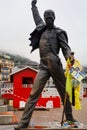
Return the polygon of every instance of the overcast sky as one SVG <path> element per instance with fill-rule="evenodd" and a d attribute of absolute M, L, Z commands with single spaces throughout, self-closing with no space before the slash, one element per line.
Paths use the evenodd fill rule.
<path fill-rule="evenodd" d="M 30 59 L 39 63 L 39 51 L 37 50 L 35 51 L 31 54 L 30 52 L 31 48 L 29 45 L 30 43 L 28 39 L 29 38 L 29 34 L 32 32 L 35 27 L 35 25 L 32 17 L 31 6 L 31 0 L 0 0 L 0 50 L 5 50 L 11 52 L 15 54 L 19 54 Z M 86 59 L 87 53 L 87 0 L 37 0 L 37 6 L 41 15 L 42 19 L 43 18 L 43 14 L 46 9 L 50 9 L 54 10 L 56 16 L 55 25 L 67 31 L 68 36 L 69 40 L 69 44 L 71 48 L 75 53 L 75 57 L 84 65 L 86 64 L 87 66 L 87 57 Z M 61 52 L 60 55 L 63 61 L 63 64 L 65 64 L 65 60 L 63 58 Z"/>

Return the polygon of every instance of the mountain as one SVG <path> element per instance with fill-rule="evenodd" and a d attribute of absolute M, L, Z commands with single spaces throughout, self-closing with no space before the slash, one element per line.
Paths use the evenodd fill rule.
<path fill-rule="evenodd" d="M 39 67 L 39 64 L 38 63 L 31 60 L 27 58 L 20 55 L 12 54 L 8 52 L 0 50 L 0 58 L 2 58 L 9 59 L 14 61 L 14 65 L 18 67 L 22 68 L 26 66 L 30 66 L 36 69 L 40 68 Z"/>

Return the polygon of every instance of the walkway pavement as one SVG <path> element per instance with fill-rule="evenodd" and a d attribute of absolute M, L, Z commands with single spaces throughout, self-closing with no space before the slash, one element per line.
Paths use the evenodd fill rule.
<path fill-rule="evenodd" d="M 63 109 L 61 105 L 61 108 L 57 108 L 46 110 L 35 110 L 32 116 L 31 123 L 29 123 L 33 126 L 34 125 L 48 125 L 53 122 L 55 121 L 60 122 L 61 120 L 62 115 L 62 111 Z M 87 129 L 87 98 L 84 98 L 82 101 L 82 109 L 78 111 L 73 108 L 73 112 L 74 118 L 78 121 L 83 123 L 84 124 L 84 128 L 81 129 Z M 14 126 L 17 126 L 15 125 L 0 125 L 0 130 L 14 130 Z M 15 113 L 19 119 L 21 118 L 23 111 L 15 111 Z"/>

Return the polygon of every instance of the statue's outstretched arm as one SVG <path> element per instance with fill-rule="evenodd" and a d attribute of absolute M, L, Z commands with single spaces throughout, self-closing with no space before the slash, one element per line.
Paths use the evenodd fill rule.
<path fill-rule="evenodd" d="M 37 1 L 38 0 L 32 0 L 31 4 L 32 6 L 32 12 L 33 16 L 36 26 L 41 25 L 39 24 L 44 24 L 44 23 L 41 17 L 40 16 L 39 12 L 36 5 Z"/>

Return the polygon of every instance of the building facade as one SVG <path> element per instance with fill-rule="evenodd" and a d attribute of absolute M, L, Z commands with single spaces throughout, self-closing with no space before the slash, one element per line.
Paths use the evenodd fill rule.
<path fill-rule="evenodd" d="M 6 55 L 2 55 L 4 56 L 0 56 L 0 81 L 10 81 L 10 77 L 9 74 L 11 73 L 12 69 L 14 66 L 14 61 L 10 59 L 10 57 Z"/>
<path fill-rule="evenodd" d="M 21 108 L 25 107 L 25 104 L 27 100 L 30 95 L 31 90 L 33 86 L 34 80 L 36 76 L 38 71 L 28 66 L 24 67 L 26 68 L 18 69 L 16 67 L 15 71 L 14 69 L 10 75 L 10 79 L 11 77 L 10 83 L 4 82 L 4 84 L 1 89 L 1 93 L 3 98 L 10 100 L 14 101 L 13 102 L 13 107 L 16 108 Z M 43 90 L 37 103 L 36 102 L 36 107 L 39 108 L 45 107 L 46 108 L 57 108 L 61 106 L 61 102 L 60 97 L 53 83 L 52 82 L 51 78 L 47 83 Z"/>

